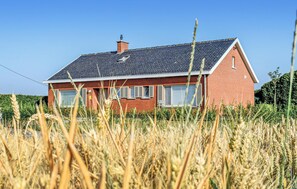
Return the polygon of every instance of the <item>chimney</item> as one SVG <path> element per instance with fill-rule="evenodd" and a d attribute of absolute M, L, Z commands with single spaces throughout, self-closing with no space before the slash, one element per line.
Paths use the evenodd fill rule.
<path fill-rule="evenodd" d="M 120 41 L 117 41 L 117 53 L 119 54 L 123 53 L 123 52 L 128 50 L 128 47 L 129 43 L 124 41 L 123 40 L 123 35 L 120 36 Z"/>

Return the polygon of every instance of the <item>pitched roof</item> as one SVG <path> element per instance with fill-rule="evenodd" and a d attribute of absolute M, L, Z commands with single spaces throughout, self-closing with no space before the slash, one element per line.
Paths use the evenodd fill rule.
<path fill-rule="evenodd" d="M 187 73 L 189 67 L 191 48 L 191 43 L 187 43 L 183 44 L 171 45 L 145 48 L 131 49 L 120 54 L 115 51 L 91 54 L 82 55 L 77 59 L 62 69 L 57 73 L 48 79 L 47 83 L 68 79 L 68 71 L 74 80 L 86 80 L 89 78 L 97 78 L 97 80 L 108 78 L 115 78 L 119 77 L 123 78 L 127 77 L 127 79 L 143 75 L 170 74 L 174 75 L 180 73 Z M 212 70 L 220 59 L 237 39 L 238 38 L 229 38 L 231 39 L 226 39 L 198 42 L 196 42 L 195 55 L 193 67 L 193 71 L 199 71 L 202 59 L 205 58 L 205 63 L 204 74 Z"/>

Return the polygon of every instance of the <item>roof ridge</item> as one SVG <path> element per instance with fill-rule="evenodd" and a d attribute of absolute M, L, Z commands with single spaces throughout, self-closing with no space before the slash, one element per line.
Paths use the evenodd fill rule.
<path fill-rule="evenodd" d="M 187 43 L 183 43 L 168 45 L 162 45 L 150 47 L 146 47 L 140 48 L 129 49 L 128 51 L 140 50 L 149 49 L 161 48 L 168 47 L 174 47 L 187 45 L 191 45 L 193 43 L 191 42 Z M 234 38 L 227 38 L 223 39 L 209 40 L 199 41 L 195 43 L 197 44 L 210 43 L 215 42 L 226 41 L 235 40 L 238 38 L 236 37 Z"/>
<path fill-rule="evenodd" d="M 154 49 L 168 47 L 174 47 L 188 45 L 193 44 L 191 43 L 178 43 L 180 44 L 164 45 L 154 46 L 150 47 L 146 47 L 130 49 L 127 51 L 126 52 L 139 50 Z M 224 41 L 236 40 L 237 38 L 238 37 L 235 37 L 231 38 L 227 38 L 221 39 L 209 40 L 199 41 L 195 43 L 197 44 L 210 43 Z M 91 53 L 85 54 L 80 55 L 82 56 L 87 56 L 103 54 L 114 53 L 116 53 L 116 51 L 109 51 L 105 52 Z"/>
<path fill-rule="evenodd" d="M 107 52 L 103 52 L 91 53 L 81 54 L 81 56 L 86 56 L 93 55 L 106 54 L 115 53 L 118 51 L 105 51 Z"/>

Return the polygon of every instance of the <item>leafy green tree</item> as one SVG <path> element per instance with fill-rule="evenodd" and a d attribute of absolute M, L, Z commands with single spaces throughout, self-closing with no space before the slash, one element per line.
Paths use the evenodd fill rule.
<path fill-rule="evenodd" d="M 287 107 L 288 103 L 288 98 L 290 82 L 290 76 L 288 72 L 280 77 L 276 80 L 275 84 L 271 81 L 264 84 L 263 85 L 260 90 L 254 92 L 257 100 L 256 102 L 261 103 L 274 104 L 275 94 L 276 94 L 276 104 L 279 109 L 283 109 Z M 292 105 L 296 106 L 297 104 L 297 82 L 293 81 L 292 92 Z M 297 78 L 297 71 L 295 71 L 294 74 L 294 78 Z M 276 88 L 276 92 L 275 91 Z"/>

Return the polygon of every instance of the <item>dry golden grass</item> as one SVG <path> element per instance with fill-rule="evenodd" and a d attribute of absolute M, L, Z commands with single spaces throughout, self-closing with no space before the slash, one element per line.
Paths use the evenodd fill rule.
<path fill-rule="evenodd" d="M 270 125 L 261 121 L 247 122 L 241 121 L 233 127 L 227 122 L 220 122 L 220 115 L 218 111 L 215 121 L 211 123 L 200 119 L 198 123 L 190 122 L 186 125 L 182 125 L 183 121 L 173 120 L 167 120 L 158 121 L 154 118 L 150 118 L 150 123 L 144 131 L 142 125 L 131 119 L 122 120 L 118 123 L 106 120 L 114 118 L 103 114 L 111 110 L 102 110 L 98 117 L 103 124 L 99 127 L 88 127 L 87 122 L 77 122 L 77 112 L 79 95 L 76 95 L 76 103 L 70 115 L 70 123 L 66 123 L 56 108 L 53 115 L 44 114 L 42 107 L 39 107 L 37 115 L 41 132 L 31 129 L 29 123 L 26 135 L 17 121 L 13 121 L 14 129 L 0 126 L 0 188 L 132 188 L 276 188 L 281 186 L 285 188 L 292 188 L 296 181 L 297 171 L 296 120 L 291 120 L 287 141 L 284 146 L 282 142 L 285 135 L 285 121 L 276 125 Z M 13 107 L 17 102 L 12 97 Z M 202 119 L 205 115 L 206 110 L 202 114 Z M 284 161 L 284 168 L 280 167 Z M 15 117 L 19 116 L 17 111 Z"/>

